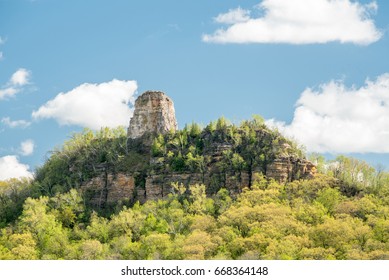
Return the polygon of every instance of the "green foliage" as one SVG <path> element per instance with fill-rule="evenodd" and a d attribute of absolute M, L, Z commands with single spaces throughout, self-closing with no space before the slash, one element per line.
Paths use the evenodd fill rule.
<path fill-rule="evenodd" d="M 327 210 L 330 214 L 333 214 L 341 199 L 341 195 L 339 191 L 335 189 L 331 188 L 326 188 L 319 191 L 317 196 L 316 201 L 322 204 Z"/>
<path fill-rule="evenodd" d="M 326 171 L 329 174 L 342 181 L 342 185 L 341 188 L 342 192 L 349 196 L 353 196 L 360 192 L 372 191 L 378 183 L 377 180 L 379 176 L 380 176 L 376 170 L 365 162 L 354 158 L 343 156 L 338 156 L 335 160 L 326 165 L 328 166 Z"/>
<path fill-rule="evenodd" d="M 39 186 L 41 194 L 50 196 L 68 191 L 72 188 L 82 185 L 86 181 L 100 173 L 106 171 L 116 171 L 124 168 L 126 162 L 125 160 L 127 153 L 127 138 L 125 129 L 122 127 L 115 129 L 104 128 L 96 132 L 86 129 L 81 133 L 72 135 L 72 138 L 64 143 L 63 147 L 54 150 L 49 158 L 44 165 L 36 170 L 36 182 Z"/>
<path fill-rule="evenodd" d="M 199 125 L 193 123 L 186 126 L 183 130 L 159 136 L 154 139 L 151 148 L 151 154 L 155 159 L 150 167 L 152 173 L 170 173 L 179 172 L 184 173 L 188 172 L 201 174 L 203 180 L 208 167 L 216 161 L 215 167 L 212 171 L 213 177 L 211 187 L 213 193 L 224 187 L 226 182 L 226 177 L 235 177 L 238 181 L 242 181 L 242 173 L 249 173 L 249 188 L 254 181 L 251 177 L 254 171 L 260 171 L 266 174 L 266 168 L 274 159 L 282 154 L 285 156 L 297 156 L 303 154 L 298 145 L 282 136 L 278 131 L 270 129 L 265 125 L 262 117 L 254 115 L 252 120 L 246 121 L 238 126 L 233 124 L 224 117 L 219 118 L 216 122 L 212 122 L 202 130 Z"/>
<path fill-rule="evenodd" d="M 278 132 L 266 127 L 261 117 L 255 115 L 252 120 L 246 121 L 236 127 L 223 117 L 203 128 L 194 123 L 186 126 L 183 130 L 157 136 L 149 142 L 149 154 L 145 154 L 141 149 L 127 149 L 127 141 L 124 129 L 111 130 L 105 128 L 98 132 L 86 131 L 75 135 L 60 148 L 55 150 L 45 164 L 36 171 L 36 178 L 33 182 L 12 180 L 0 183 L 0 259 L 162 259 L 166 260 L 179 259 L 389 259 L 389 174 L 381 169 L 375 169 L 362 162 L 346 157 L 338 157 L 334 162 L 327 162 L 319 155 L 312 155 L 322 173 L 309 180 L 297 180 L 283 184 L 265 178 L 267 165 L 280 156 L 301 156 L 303 152 L 296 143 L 285 138 Z M 148 201 L 143 204 L 135 202 L 130 206 L 116 205 L 116 212 L 105 209 L 101 212 L 93 211 L 81 186 L 93 176 L 118 172 L 133 172 L 137 186 L 144 189 L 145 177 L 150 174 L 192 173 L 203 179 L 203 184 L 186 185 L 179 183 L 173 184 L 172 192 L 162 200 Z M 250 174 L 250 185 L 238 194 L 224 188 L 227 178 L 241 181 L 243 172 Z M 212 165 L 212 186 L 204 185 L 204 174 L 209 171 Z"/>
<path fill-rule="evenodd" d="M 52 208 L 52 212 L 56 217 L 56 218 L 62 225 L 64 227 L 70 228 L 74 226 L 76 222 L 82 221 L 84 217 L 84 211 L 85 211 L 82 197 L 78 191 L 72 188 L 68 193 L 62 194 L 57 194 L 49 200 L 49 204 Z"/>
<path fill-rule="evenodd" d="M 198 214 L 205 213 L 207 209 L 206 208 L 206 203 L 207 199 L 205 191 L 205 185 L 193 185 L 189 187 L 190 192 L 190 196 L 189 197 L 191 204 L 189 208 L 189 211 L 194 214 Z"/>
<path fill-rule="evenodd" d="M 185 126 L 184 130 L 188 131 L 190 137 L 195 138 L 199 137 L 202 131 L 202 129 L 200 125 L 194 122 L 193 123 Z"/>
<path fill-rule="evenodd" d="M 103 176 L 114 175 L 119 172 L 134 174 L 136 187 L 141 190 L 145 188 L 145 179 L 148 174 L 194 173 L 205 183 L 211 164 L 212 168 L 211 181 L 206 192 L 215 194 L 218 190 L 226 186 L 227 178 L 231 177 L 238 182 L 243 182 L 242 174 L 249 174 L 248 184 L 250 188 L 253 182 L 252 174 L 256 170 L 266 174 L 266 168 L 281 152 L 285 150 L 283 145 L 287 144 L 291 147 L 293 143 L 285 138 L 278 132 L 267 128 L 261 116 L 253 116 L 252 120 L 244 122 L 239 126 L 233 124 L 223 117 L 212 123 L 203 129 L 196 123 L 186 125 L 184 129 L 163 135 L 149 136 L 152 138 L 135 140 L 127 139 L 125 128 L 110 129 L 104 128 L 96 132 L 87 129 L 80 133 L 75 134 L 59 148 L 52 151 L 45 164 L 36 170 L 36 178 L 27 190 L 32 194 L 21 193 L 21 199 L 6 197 L 0 211 L 0 227 L 14 221 L 21 212 L 23 202 L 29 196 L 36 198 L 43 196 L 53 197 L 67 192 L 74 188 L 79 190 L 93 178 Z M 101 191 L 102 195 L 97 206 L 90 198 L 94 195 L 88 191 L 82 193 L 84 200 L 85 219 L 93 210 L 106 217 L 119 211 L 121 205 L 108 204 L 107 189 Z M 62 217 L 57 217 L 65 227 L 72 227 L 76 220 L 81 218 L 79 214 L 69 208 L 61 212 Z M 136 197 L 131 197 L 122 204 L 129 206 L 136 201 Z M 214 206 L 208 201 L 208 211 L 215 211 Z M 297 153 L 293 148 L 287 148 L 290 155 Z"/>
<path fill-rule="evenodd" d="M 42 197 L 38 199 L 28 198 L 23 207 L 23 212 L 20 218 L 20 222 L 19 227 L 21 232 L 30 233 L 36 242 L 37 243 L 37 247 L 40 253 L 40 258 L 45 259 L 50 259 L 54 257 L 61 258 L 64 256 L 64 251 L 68 243 L 68 231 L 63 229 L 62 225 L 57 221 L 54 214 L 48 211 L 49 210 L 47 205 L 49 200 L 47 197 Z"/>
<path fill-rule="evenodd" d="M 152 156 L 156 157 L 160 156 L 164 156 L 166 152 L 166 145 L 164 137 L 162 135 L 158 135 L 153 141 L 152 147 L 151 148 Z"/>
<path fill-rule="evenodd" d="M 4 227 L 11 222 L 17 219 L 17 218 L 21 213 L 23 209 L 23 204 L 26 198 L 34 195 L 34 191 L 31 186 L 31 182 L 26 179 L 19 180 L 15 179 L 11 179 L 7 181 L 0 181 L 0 228 Z"/>
<path fill-rule="evenodd" d="M 3 229 L 0 234 L 0 259 L 260 259 L 387 259 L 389 255 L 389 224 L 387 220 L 389 213 L 389 205 L 375 194 L 369 194 L 352 197 L 348 197 L 342 194 L 337 183 L 327 176 L 319 176 L 313 180 L 295 181 L 285 185 L 257 176 L 251 189 L 246 189 L 233 200 L 226 189 L 221 189 L 215 196 L 207 197 L 205 193 L 206 185 L 194 185 L 187 188 L 181 184 L 174 184 L 173 192 L 163 200 L 149 201 L 142 205 L 137 203 L 131 208 L 124 207 L 119 213 L 107 218 L 102 217 L 93 211 L 89 218 L 83 217 L 83 199 L 76 190 L 49 198 L 27 199 L 19 220 L 14 226 Z"/>

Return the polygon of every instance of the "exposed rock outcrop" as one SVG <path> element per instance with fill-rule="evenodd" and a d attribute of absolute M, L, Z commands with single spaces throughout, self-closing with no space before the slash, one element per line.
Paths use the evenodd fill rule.
<path fill-rule="evenodd" d="M 145 179 L 144 186 L 136 185 L 133 175 L 119 173 L 115 175 L 101 176 L 95 178 L 83 186 L 83 190 L 89 198 L 91 203 L 99 208 L 104 207 L 105 204 L 114 204 L 122 200 L 144 202 L 148 200 L 152 200 L 161 199 L 169 195 L 172 191 L 172 183 L 181 183 L 187 186 L 195 184 L 205 184 L 207 187 L 207 194 L 215 194 L 221 187 L 228 189 L 232 195 L 239 193 L 246 187 L 250 186 L 250 178 L 254 178 L 256 173 L 261 173 L 254 170 L 252 175 L 245 171 L 234 174 L 228 174 L 224 175 L 215 171 L 211 165 L 205 174 L 193 173 L 180 173 L 148 175 Z M 275 160 L 267 166 L 266 177 L 274 179 L 281 183 L 285 183 L 299 179 L 306 179 L 313 178 L 316 173 L 316 166 L 307 160 L 291 157 L 283 157 Z M 215 185 L 215 182 L 223 182 L 222 185 Z"/>
<path fill-rule="evenodd" d="M 95 206 L 99 208 L 103 208 L 107 204 L 112 204 L 117 203 L 125 200 L 130 201 L 135 199 L 135 197 L 141 197 L 137 192 L 134 177 L 130 175 L 120 173 L 115 175 L 111 174 L 103 174 L 98 177 L 94 178 L 82 187 L 83 193 L 87 196 L 90 203 Z"/>
<path fill-rule="evenodd" d="M 158 91 L 147 91 L 137 98 L 135 102 L 135 108 L 133 116 L 130 121 L 128 132 L 128 137 L 131 139 L 135 139 L 140 137 L 147 133 L 153 133 L 157 134 L 162 133 L 162 134 L 172 130 L 177 130 L 177 123 L 175 115 L 174 105 L 172 100 L 162 92 Z"/>
<path fill-rule="evenodd" d="M 222 187 L 226 188 L 233 195 L 241 192 L 242 189 L 249 186 L 249 176 L 247 172 L 243 172 L 239 175 L 230 175 L 226 177 L 222 186 L 218 185 L 215 185 L 215 181 L 220 181 L 221 174 L 217 173 L 213 173 L 209 170 L 206 174 L 192 173 L 176 173 L 164 175 L 149 175 L 146 179 L 145 191 L 147 199 L 160 199 L 165 197 L 172 193 L 173 188 L 172 183 L 179 183 L 188 186 L 198 184 L 205 184 L 207 187 L 206 192 L 210 195 L 214 194 Z"/>
<path fill-rule="evenodd" d="M 293 157 L 289 157 L 283 156 L 285 157 L 280 157 L 276 159 L 271 163 L 267 166 L 266 175 L 268 178 L 272 178 L 279 182 L 284 183 L 299 179 L 305 179 L 312 178 L 316 173 L 316 166 L 311 162 L 307 160 Z"/>
<path fill-rule="evenodd" d="M 264 175 L 281 183 L 286 183 L 294 180 L 312 178 L 316 172 L 316 166 L 309 161 L 299 157 L 295 150 L 280 136 L 265 127 L 256 126 L 248 136 L 246 129 L 237 129 L 233 132 L 224 127 L 213 133 L 209 129 L 190 137 L 190 132 L 179 133 L 178 138 L 174 139 L 177 135 L 164 135 L 163 140 L 156 141 L 155 135 L 177 130 L 177 124 L 172 100 L 161 91 L 147 91 L 137 98 L 135 105 L 135 110 L 128 129 L 127 153 L 126 157 L 130 165 L 116 173 L 114 170 L 106 171 L 83 186 L 84 193 L 88 196 L 92 205 L 103 208 L 107 205 L 114 205 L 119 201 L 141 202 L 163 198 L 172 193 L 172 183 L 181 183 L 187 186 L 197 184 L 203 184 L 207 186 L 206 192 L 210 195 L 217 193 L 222 188 L 227 188 L 232 195 L 240 193 L 244 187 L 251 187 L 257 174 Z M 235 132 L 235 139 L 231 136 Z M 190 164 L 190 156 L 193 162 Z"/>

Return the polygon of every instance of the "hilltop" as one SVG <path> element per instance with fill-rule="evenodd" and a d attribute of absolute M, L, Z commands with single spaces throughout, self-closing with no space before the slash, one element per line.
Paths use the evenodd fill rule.
<path fill-rule="evenodd" d="M 194 122 L 178 130 L 172 100 L 160 92 L 147 92 L 138 98 L 129 128 L 103 129 L 96 132 L 89 130 L 74 135 L 60 147 L 54 150 L 43 166 L 37 169 L 34 180 L 11 180 L 0 183 L 0 259 L 389 259 L 389 174 L 352 158 L 340 156 L 333 162 L 326 162 L 321 155 L 313 155 L 310 162 L 295 142 L 281 135 L 278 131 L 268 128 L 261 117 L 257 116 L 238 125 L 231 123 L 223 117 L 202 127 Z"/>
<path fill-rule="evenodd" d="M 134 114 L 130 122 L 126 137 L 123 131 L 103 129 L 95 135 L 90 131 L 77 135 L 65 144 L 63 148 L 54 152 L 42 168 L 37 171 L 36 181 L 42 184 L 48 195 L 52 195 L 62 187 L 64 192 L 72 188 L 79 188 L 90 205 L 96 210 L 111 208 L 118 204 L 124 203 L 130 205 L 138 200 L 143 204 L 146 200 L 164 198 L 172 191 L 172 183 L 181 183 L 186 186 L 204 183 L 207 195 L 214 195 L 223 187 L 233 195 L 241 192 L 245 187 L 250 188 L 256 175 L 262 174 L 283 183 L 299 179 L 312 178 L 316 172 L 315 166 L 309 161 L 305 159 L 303 153 L 294 142 L 284 137 L 278 132 L 267 127 L 261 117 L 257 116 L 238 125 L 231 124 L 223 117 L 203 128 L 195 123 L 185 126 L 182 130 L 178 130 L 172 100 L 163 93 L 156 91 L 147 91 L 136 99 Z"/>

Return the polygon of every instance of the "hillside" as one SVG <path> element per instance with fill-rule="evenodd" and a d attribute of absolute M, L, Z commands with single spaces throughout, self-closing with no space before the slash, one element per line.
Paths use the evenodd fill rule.
<path fill-rule="evenodd" d="M 25 199 L 21 213 L 15 221 L 0 229 L 0 259 L 389 259 L 389 222 L 387 218 L 389 213 L 389 175 L 375 173 L 379 179 L 375 184 L 369 184 L 374 181 L 356 183 L 351 181 L 342 181 L 329 175 L 317 174 L 313 179 L 288 182 L 284 184 L 255 175 L 251 189 L 245 188 L 239 194 L 231 196 L 225 188 L 220 189 L 215 195 L 206 196 L 206 185 L 193 185 L 186 187 L 181 184 L 174 184 L 172 193 L 159 200 L 149 200 L 143 204 L 136 203 L 131 207 L 118 207 L 116 212 L 107 218 L 87 210 L 86 201 L 79 189 L 72 189 L 66 193 Z M 347 177 L 351 173 L 351 166 L 344 165 L 341 176 Z M 14 194 L 17 195 L 17 187 L 23 183 L 13 182 Z"/>
<path fill-rule="evenodd" d="M 332 162 L 327 162 L 319 155 L 312 155 L 309 161 L 295 142 L 282 136 L 278 131 L 268 128 L 259 116 L 235 126 L 223 117 L 203 127 L 193 122 L 178 131 L 172 101 L 161 93 L 149 92 L 138 98 L 128 132 L 123 128 L 112 129 L 104 128 L 97 132 L 89 130 L 74 135 L 60 147 L 53 151 L 42 167 L 38 168 L 34 180 L 12 180 L 0 183 L 0 259 L 389 259 L 389 173 L 375 169 L 361 161 L 341 156 Z"/>
<path fill-rule="evenodd" d="M 155 136 L 148 134 L 136 139 L 127 139 L 123 130 L 103 130 L 95 135 L 90 131 L 75 136 L 59 150 L 53 153 L 44 166 L 37 170 L 36 180 L 45 195 L 53 195 L 57 192 L 63 192 L 75 188 L 80 189 L 94 210 L 110 209 L 119 203 L 130 205 L 138 200 L 142 203 L 148 200 L 166 197 L 172 191 L 172 183 L 178 182 L 188 186 L 194 184 L 205 184 L 207 195 L 216 194 L 221 188 L 225 188 L 232 194 L 238 194 L 246 187 L 251 188 L 255 174 L 264 174 L 281 182 L 288 182 L 296 179 L 312 177 L 315 171 L 314 165 L 300 156 L 302 152 L 296 148 L 293 142 L 283 137 L 278 133 L 267 128 L 259 118 L 244 122 L 239 126 L 230 124 L 222 118 L 202 129 L 196 124 L 188 125 L 182 130 Z"/>
<path fill-rule="evenodd" d="M 148 200 L 166 197 L 172 190 L 172 183 L 182 183 L 187 186 L 197 184 L 205 184 L 207 195 L 215 195 L 221 188 L 225 188 L 233 195 L 239 194 L 245 187 L 251 188 L 255 174 L 263 174 L 280 182 L 288 182 L 296 179 L 313 177 L 316 171 L 314 165 L 305 159 L 302 152 L 293 141 L 288 140 L 279 133 L 266 127 L 262 118 L 258 116 L 237 126 L 230 123 L 223 117 L 203 128 L 195 123 L 186 126 L 178 131 L 173 102 L 161 92 L 146 92 L 137 99 L 134 113 L 126 136 L 124 131 L 119 129 L 114 130 L 104 129 L 95 134 L 91 131 L 86 131 L 82 134 L 76 135 L 61 148 L 54 152 L 42 168 L 37 170 L 36 181 L 48 196 L 75 188 L 81 190 L 89 207 L 97 211 L 106 212 L 122 204 L 129 206 L 138 200 L 142 203 Z"/>

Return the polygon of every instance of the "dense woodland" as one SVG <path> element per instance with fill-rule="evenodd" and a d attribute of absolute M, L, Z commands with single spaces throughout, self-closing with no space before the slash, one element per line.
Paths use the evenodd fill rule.
<path fill-rule="evenodd" d="M 44 165 L 36 170 L 34 180 L 11 180 L 0 183 L 0 259 L 389 259 L 389 174 L 380 167 L 374 168 L 362 161 L 343 156 L 327 162 L 321 155 L 313 154 L 308 157 L 317 164 L 318 174 L 311 180 L 296 180 L 282 184 L 264 177 L 266 164 L 282 153 L 302 157 L 305 153 L 292 141 L 285 138 L 278 132 L 267 128 L 258 116 L 237 126 L 222 118 L 203 128 L 196 124 L 188 125 L 182 130 L 155 137 L 150 143 L 150 149 L 145 151 L 143 146 L 136 142 L 128 143 L 124 129 L 103 129 L 97 132 L 88 130 L 75 135 L 62 146 L 52 151 Z M 220 171 L 238 176 L 241 170 L 257 170 L 250 185 L 237 194 L 233 194 L 223 187 L 209 192 L 210 186 L 199 184 L 187 186 L 175 183 L 169 196 L 157 201 L 148 201 L 143 204 L 129 200 L 120 201 L 114 206 L 96 209 L 89 204 L 87 195 L 81 191 L 80 186 L 101 172 L 135 172 L 139 184 L 143 181 L 145 174 L 167 172 L 192 172 L 201 173 L 209 163 L 206 150 L 214 142 L 223 142 L 233 143 L 232 149 L 224 153 L 220 160 Z M 150 157 L 157 159 L 150 164 Z"/>

